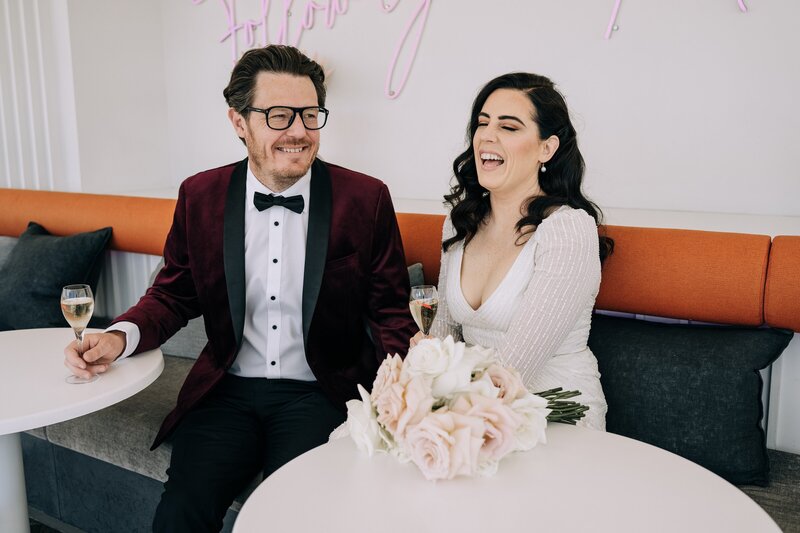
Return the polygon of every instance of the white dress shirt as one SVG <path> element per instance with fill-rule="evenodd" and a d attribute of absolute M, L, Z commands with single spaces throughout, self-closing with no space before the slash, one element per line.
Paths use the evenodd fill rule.
<path fill-rule="evenodd" d="M 242 345 L 229 372 L 242 377 L 286 378 L 314 382 L 314 376 L 306 360 L 303 337 L 302 301 L 311 175 L 310 171 L 289 188 L 279 194 L 284 197 L 300 195 L 305 199 L 303 212 L 298 214 L 282 206 L 274 206 L 259 212 L 253 202 L 254 193 L 276 194 L 256 179 L 248 167 L 245 200 L 245 319 Z M 134 351 L 140 340 L 139 328 L 131 322 L 120 322 L 107 329 L 126 332 L 127 346 L 120 358 L 128 356 Z"/>

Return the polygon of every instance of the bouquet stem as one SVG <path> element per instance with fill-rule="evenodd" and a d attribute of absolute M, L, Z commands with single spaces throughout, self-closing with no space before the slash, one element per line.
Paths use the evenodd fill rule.
<path fill-rule="evenodd" d="M 555 422 L 575 425 L 579 420 L 585 416 L 585 412 L 589 410 L 588 406 L 567 399 L 579 395 L 580 391 L 563 391 L 562 387 L 559 387 L 535 393 L 537 395 L 549 401 L 547 407 L 551 412 L 547 415 L 548 422 Z"/>

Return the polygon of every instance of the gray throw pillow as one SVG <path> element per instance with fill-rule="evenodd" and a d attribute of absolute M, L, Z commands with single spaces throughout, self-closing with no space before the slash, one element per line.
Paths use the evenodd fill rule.
<path fill-rule="evenodd" d="M 0 329 L 18 329 L 67 326 L 61 312 L 59 303 L 61 290 L 66 284 L 88 283 L 95 292 L 103 262 L 101 258 L 112 233 L 111 227 L 94 231 L 62 237 L 50 235 L 45 228 L 34 222 L 30 222 L 26 231 L 22 233 L 0 270 Z"/>
<path fill-rule="evenodd" d="M 765 485 L 768 481 L 769 467 L 764 433 L 759 424 L 763 415 L 761 400 L 762 382 L 759 371 L 777 359 L 792 338 L 792 333 L 784 330 L 718 326 L 674 325 L 597 315 L 593 317 L 589 345 L 597 358 L 608 409 L 606 421 L 608 431 L 653 444 L 695 462 L 733 483 Z"/>
<path fill-rule="evenodd" d="M 412 287 L 425 284 L 423 269 L 423 264 L 419 262 L 408 266 L 408 271 L 411 288 Z"/>

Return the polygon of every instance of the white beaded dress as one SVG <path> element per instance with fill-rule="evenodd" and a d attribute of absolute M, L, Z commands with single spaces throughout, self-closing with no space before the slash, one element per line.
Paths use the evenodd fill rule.
<path fill-rule="evenodd" d="M 479 345 L 496 349 L 502 362 L 517 369 L 527 387 L 534 393 L 561 386 L 566 390 L 579 389 L 582 394 L 572 399 L 590 407 L 578 424 L 604 431 L 607 406 L 600 382 L 596 358 L 587 345 L 592 313 L 600 282 L 600 268 L 597 229 L 594 219 L 584 211 L 563 206 L 542 221 L 494 292 L 478 309 L 473 309 L 464 297 L 461 288 L 461 265 L 464 247 L 463 241 L 452 245 L 442 256 L 439 283 L 439 309 L 430 334 L 442 338 L 448 335 L 472 345 Z M 443 238 L 447 239 L 455 233 L 448 215 L 444 225 Z"/>

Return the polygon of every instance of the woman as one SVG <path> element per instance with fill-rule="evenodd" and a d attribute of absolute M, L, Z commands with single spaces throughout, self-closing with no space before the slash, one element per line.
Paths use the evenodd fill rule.
<path fill-rule="evenodd" d="M 581 193 L 584 164 L 565 102 L 548 77 L 514 72 L 492 80 L 480 91 L 473 105 L 469 129 L 470 147 L 453 162 L 456 183 L 445 197 L 452 209 L 445 223 L 439 287 L 439 312 L 432 330 L 433 336 L 461 338 L 467 343 L 496 348 L 503 362 L 518 369 L 527 387 L 535 392 L 557 387 L 580 390 L 582 394 L 574 399 L 591 407 L 579 424 L 604 431 L 607 406 L 599 379 L 597 361 L 587 345 L 592 311 L 600 282 L 600 263 L 614 243 L 603 237 L 598 238 L 599 209 Z"/>

